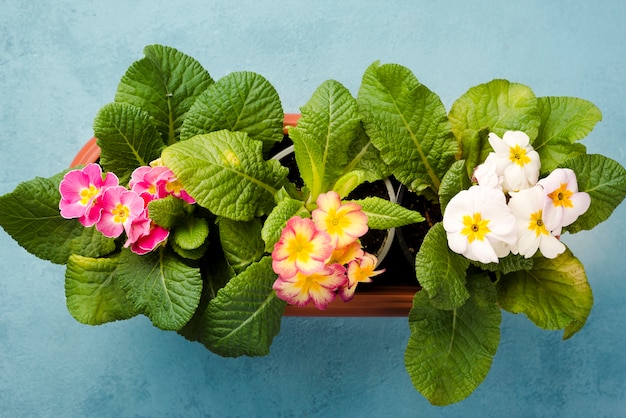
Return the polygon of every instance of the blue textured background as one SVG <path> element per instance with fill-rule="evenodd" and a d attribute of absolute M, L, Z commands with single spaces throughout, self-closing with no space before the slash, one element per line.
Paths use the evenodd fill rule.
<path fill-rule="evenodd" d="M 626 166 L 624 142 L 626 107 L 626 29 L 623 23 L 626 7 L 625 1 L 483 1 L 450 0 L 441 6 L 429 1 L 343 1 L 295 2 L 267 1 L 183 2 L 179 5 L 141 1 L 2 1 L 0 7 L 0 195 L 35 175 L 47 177 L 66 168 L 81 145 L 92 135 L 91 121 L 100 107 L 111 101 L 118 82 L 127 67 L 142 56 L 142 46 L 153 43 L 169 44 L 199 59 L 215 79 L 239 69 L 261 72 L 277 87 L 286 112 L 297 112 L 320 82 L 333 77 L 356 93 L 364 70 L 372 61 L 395 62 L 410 67 L 422 82 L 439 94 L 447 107 L 470 86 L 500 77 L 530 85 L 537 95 L 567 95 L 586 98 L 602 108 L 604 119 L 584 142 L 590 151 L 607 154 Z M 561 342 L 561 332 L 540 331 L 523 316 L 504 314 L 501 345 L 485 383 L 465 401 L 443 409 L 430 406 L 413 388 L 402 364 L 408 333 L 406 318 L 339 319 L 286 318 L 269 356 L 262 358 L 223 359 L 172 333 L 157 331 L 145 317 L 97 327 L 81 326 L 66 312 L 63 284 L 64 268 L 33 258 L 0 231 L 0 416 L 78 417 L 83 416 L 502 416 L 626 416 L 626 304 L 624 241 L 626 205 L 620 205 L 608 223 L 564 240 L 585 264 L 596 302 L 585 329 L 569 341 Z"/>

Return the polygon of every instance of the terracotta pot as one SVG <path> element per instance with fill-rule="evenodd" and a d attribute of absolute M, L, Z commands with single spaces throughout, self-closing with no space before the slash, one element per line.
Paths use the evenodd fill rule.
<path fill-rule="evenodd" d="M 413 296 L 418 289 L 416 286 L 404 285 L 392 285 L 360 284 L 353 300 L 346 303 L 337 298 L 323 311 L 316 308 L 311 304 L 304 307 L 286 306 L 285 316 L 314 316 L 337 317 L 362 317 L 407 316 L 412 305 Z M 100 149 L 96 142 L 97 138 L 91 138 L 79 151 L 71 163 L 70 167 L 87 164 L 97 161 L 100 155 Z M 393 269 L 399 264 L 396 256 L 401 255 L 394 246 L 388 245 L 392 247 L 386 258 L 388 271 Z M 284 125 L 284 135 L 290 126 L 296 126 L 301 114 L 285 114 Z M 383 277 L 382 282 L 386 273 L 377 277 Z"/>

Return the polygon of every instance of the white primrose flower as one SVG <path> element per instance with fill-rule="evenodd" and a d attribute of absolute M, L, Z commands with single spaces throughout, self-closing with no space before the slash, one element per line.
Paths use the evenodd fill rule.
<path fill-rule="evenodd" d="M 509 253 L 509 249 L 516 241 L 516 222 L 507 205 L 504 193 L 500 190 L 479 185 L 460 192 L 449 201 L 443 217 L 443 225 L 447 235 L 448 244 L 451 250 L 464 256 L 468 259 L 485 263 L 493 262 L 498 263 L 500 257 L 504 257 Z"/>
<path fill-rule="evenodd" d="M 555 235 L 560 235 L 561 228 L 571 224 L 590 207 L 590 195 L 584 192 L 578 192 L 578 187 L 575 173 L 571 169 L 563 168 L 556 169 L 546 177 L 537 183 L 543 188 L 545 197 L 543 209 L 544 213 L 543 217 L 547 227 L 555 231 Z"/>
<path fill-rule="evenodd" d="M 498 190 L 502 190 L 502 185 L 503 177 L 497 175 L 496 170 L 497 168 L 495 163 L 492 159 L 491 161 L 486 161 L 475 168 L 473 174 L 473 179 L 478 185 L 493 188 Z"/>
<path fill-rule="evenodd" d="M 565 251 L 565 246 L 550 231 L 543 220 L 543 211 L 545 195 L 543 190 L 539 185 L 532 188 L 510 193 L 511 198 L 508 204 L 517 221 L 518 233 L 518 239 L 516 244 L 512 248 L 512 252 L 516 254 L 520 254 L 527 258 L 534 256 L 538 249 L 544 257 L 552 259 Z"/>
<path fill-rule="evenodd" d="M 501 140 L 495 133 L 490 133 L 488 139 L 490 144 L 495 152 L 490 152 L 485 162 L 495 162 L 497 175 L 503 177 L 502 182 L 502 187 L 505 192 L 526 189 L 535 185 L 539 177 L 540 161 L 539 155 L 530 144 L 529 138 L 527 134 L 521 131 L 506 131 Z"/>

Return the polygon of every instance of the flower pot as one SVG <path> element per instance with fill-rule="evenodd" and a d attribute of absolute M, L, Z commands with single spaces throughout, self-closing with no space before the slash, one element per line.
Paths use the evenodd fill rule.
<path fill-rule="evenodd" d="M 391 230 L 377 255 L 382 260 L 381 267 L 386 269 L 385 273 L 377 277 L 374 283 L 360 285 L 354 298 L 350 302 L 346 303 L 338 299 L 334 301 L 324 310 L 320 310 L 311 305 L 303 307 L 287 306 L 285 316 L 324 316 L 328 317 L 407 316 L 412 304 L 413 297 L 418 288 L 411 284 L 410 278 L 415 276 L 412 270 L 402 259 L 402 255 L 394 239 L 395 231 Z M 96 142 L 97 138 L 91 138 L 79 151 L 71 163 L 71 167 L 82 165 L 97 161 L 100 155 L 100 149 Z M 289 126 L 296 126 L 301 114 L 285 114 L 284 125 L 284 134 L 287 135 Z M 391 200 L 395 202 L 395 192 L 392 184 L 388 181 L 384 183 Z M 397 280 L 404 277 L 407 281 Z M 387 280 L 394 284 L 386 284 Z"/>

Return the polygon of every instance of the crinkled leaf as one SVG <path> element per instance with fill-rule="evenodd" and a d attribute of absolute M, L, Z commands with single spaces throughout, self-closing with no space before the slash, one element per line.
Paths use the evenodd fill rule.
<path fill-rule="evenodd" d="M 575 142 L 588 135 L 602 118 L 600 110 L 592 103 L 583 99 L 571 97 L 539 97 L 538 102 L 541 118 L 541 124 L 538 135 L 532 144 L 540 156 L 542 172 L 546 173 L 551 171 L 559 165 L 559 163 L 573 157 L 586 153 L 586 146 Z"/>
<path fill-rule="evenodd" d="M 382 198 L 373 196 L 358 200 L 353 201 L 361 206 L 363 211 L 368 217 L 368 227 L 372 229 L 386 229 L 398 227 L 410 224 L 425 221 L 419 212 L 407 209 L 398 204 Z"/>
<path fill-rule="evenodd" d="M 494 272 L 498 272 L 502 274 L 506 274 L 521 270 L 532 270 L 534 263 L 532 258 L 527 258 L 521 255 L 512 253 L 500 259 L 498 263 L 481 263 L 477 261 L 470 261 L 470 263 L 484 270 Z"/>
<path fill-rule="evenodd" d="M 461 191 L 469 188 L 472 184 L 471 180 L 467 173 L 465 162 L 465 160 L 459 160 L 453 164 L 443 177 L 440 189 L 439 190 L 439 204 L 440 202 L 442 212 L 445 212 L 445 208 L 450 200 Z"/>
<path fill-rule="evenodd" d="M 623 200 L 626 195 L 626 169 L 616 161 L 602 155 L 594 154 L 589 155 L 585 154 L 564 162 L 559 166 L 572 169 L 576 173 L 579 192 L 583 191 L 589 194 L 591 198 L 591 204 L 588 210 L 572 224 L 564 228 L 568 232 L 573 233 L 591 229 L 600 223 L 608 219 L 614 210 Z"/>
<path fill-rule="evenodd" d="M 126 249 L 121 252 L 117 272 L 117 277 L 128 297 L 137 311 L 145 314 L 156 327 L 166 330 L 178 330 L 188 322 L 194 313 L 198 305 L 202 289 L 202 281 L 199 269 L 188 266 L 175 256 L 162 247 L 145 255 L 137 255 Z"/>
<path fill-rule="evenodd" d="M 79 322 L 90 325 L 97 325 L 118 320 L 128 319 L 138 314 L 127 297 L 116 277 L 116 270 L 118 263 L 118 258 L 90 258 L 72 254 L 68 260 L 65 278 L 65 294 L 68 311 Z"/>
<path fill-rule="evenodd" d="M 169 144 L 176 142 L 182 124 L 186 114 L 199 95 L 211 85 L 213 81 L 208 72 L 193 58 L 180 52 L 173 48 L 160 45 L 149 45 L 144 48 L 145 58 L 139 60 L 132 64 L 120 81 L 115 98 L 116 102 L 127 103 L 142 109 L 154 118 L 155 123 L 162 136 L 162 140 Z"/>
<path fill-rule="evenodd" d="M 268 216 L 263 225 L 261 232 L 261 236 L 265 244 L 265 251 L 272 252 L 275 244 L 280 238 L 281 233 L 287 222 L 290 218 L 298 213 L 303 207 L 303 202 L 289 198 L 285 198 L 277 204 L 277 205 Z"/>
<path fill-rule="evenodd" d="M 505 132 L 511 130 L 523 131 L 529 136 L 532 142 L 537 136 L 541 118 L 536 97 L 530 88 L 524 85 L 500 79 L 496 79 L 473 87 L 454 102 L 449 113 L 449 118 L 453 133 L 462 145 L 462 158 L 468 161 L 467 169 L 470 176 L 478 162 L 485 160 L 489 152 L 493 151 L 487 140 L 487 133 L 492 132 L 502 137 Z"/>
<path fill-rule="evenodd" d="M 483 382 L 489 371 L 499 344 L 500 334 L 501 311 L 497 305 L 495 288 L 486 275 L 469 276 L 468 283 L 470 297 L 465 304 L 455 310 L 440 310 L 433 307 L 425 293 L 420 291 L 415 295 L 409 317 L 411 334 L 405 354 L 405 365 L 415 388 L 434 405 L 447 405 L 465 399 Z"/>
<path fill-rule="evenodd" d="M 115 240 L 105 237 L 93 227 L 86 228 L 75 219 L 69 220 L 61 217 L 59 207 L 60 198 L 59 185 L 64 173 L 60 173 L 50 178 L 37 177 L 31 180 L 19 184 L 14 191 L 0 197 L 0 226 L 27 251 L 42 259 L 59 264 L 65 264 L 72 253 L 90 257 L 98 257 L 111 253 L 115 248 Z"/>
<path fill-rule="evenodd" d="M 252 263 L 259 260 L 263 255 L 265 248 L 265 244 L 261 237 L 261 231 L 262 225 L 260 220 L 255 218 L 250 221 L 235 221 L 219 217 L 218 222 L 220 239 L 225 257 L 235 272 L 239 273 L 246 269 Z"/>
<path fill-rule="evenodd" d="M 112 171 L 120 178 L 120 184 L 127 184 L 133 171 L 139 166 L 145 166 L 159 157 L 164 144 L 151 117 L 140 108 L 122 103 L 111 103 L 101 108 L 94 121 L 94 132 L 101 150 L 100 157 L 100 164 L 105 171 Z"/>
<path fill-rule="evenodd" d="M 565 252 L 554 259 L 539 257 L 534 258 L 534 268 L 528 271 L 523 270 L 503 276 L 497 285 L 498 293 L 498 302 L 503 309 L 516 314 L 523 313 L 534 323 L 541 328 L 550 330 L 565 329 L 564 339 L 569 338 L 583 326 L 589 314 L 593 304 L 593 296 L 582 264 L 569 250 Z"/>
<path fill-rule="evenodd" d="M 289 134 L 294 143 L 294 149 L 300 174 L 305 184 L 311 192 L 311 197 L 314 201 L 320 193 L 330 190 L 337 179 L 343 174 L 348 162 L 348 153 L 350 145 L 356 137 L 360 126 L 360 122 L 355 100 L 347 89 L 337 81 L 329 80 L 319 86 L 305 106 L 301 108 L 302 117 L 298 120 L 298 125 L 290 130 Z"/>
<path fill-rule="evenodd" d="M 271 268 L 272 261 L 271 257 L 265 257 L 229 281 L 227 285 L 219 291 L 217 297 L 211 300 L 203 318 L 204 331 L 201 340 L 210 350 L 222 356 L 235 357 L 244 355 L 251 356 L 267 355 L 273 339 L 279 332 L 281 319 L 286 303 L 277 297 L 272 286 L 277 277 Z"/>
<path fill-rule="evenodd" d="M 180 142 L 165 149 L 162 155 L 164 164 L 171 169 L 190 195 L 194 197 L 198 204 L 208 209 L 216 215 L 235 220 L 247 221 L 256 216 L 269 213 L 274 205 L 274 195 L 286 180 L 288 169 L 282 167 L 277 160 L 264 161 L 261 142 L 249 139 L 246 133 L 223 130 L 207 134 L 198 135 L 189 140 Z"/>
<path fill-rule="evenodd" d="M 469 265 L 469 260 L 461 255 L 449 250 L 446 233 L 440 221 L 430 229 L 425 237 L 415 260 L 416 276 L 420 284 L 429 296 L 431 304 L 438 309 L 452 310 L 464 304 L 470 295 L 466 287 L 466 271 Z"/>
<path fill-rule="evenodd" d="M 380 150 L 381 156 L 395 177 L 410 189 L 418 192 L 430 187 L 432 195 L 436 194 L 443 176 L 455 159 L 458 144 L 451 132 L 445 108 L 439 97 L 425 86 L 419 83 L 411 71 L 405 67 L 394 64 L 381 65 L 376 61 L 365 72 L 358 95 L 358 103 L 366 131 L 374 145 Z"/>
<path fill-rule="evenodd" d="M 148 211 L 150 219 L 156 224 L 164 228 L 169 229 L 173 228 L 178 222 L 186 217 L 187 211 L 185 210 L 186 204 L 183 200 L 172 196 L 166 196 L 168 197 L 153 200 L 148 203 Z"/>
<path fill-rule="evenodd" d="M 197 135 L 225 129 L 232 131 L 244 131 L 253 139 L 263 142 L 265 152 L 269 151 L 273 144 L 283 139 L 283 122 L 284 116 L 280 99 L 275 89 L 270 82 L 260 75 L 252 72 L 234 72 L 220 79 L 200 95 L 187 114 L 181 130 L 181 140 L 185 140 Z"/>
<path fill-rule="evenodd" d="M 173 238 L 177 245 L 186 250 L 193 250 L 202 246 L 209 235 L 209 228 L 207 219 L 190 216 L 183 221 L 178 223 L 176 227 L 173 231 Z"/>

